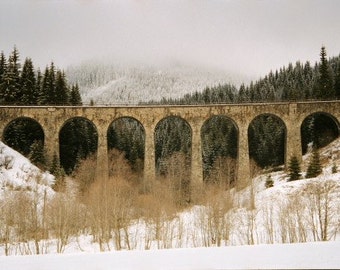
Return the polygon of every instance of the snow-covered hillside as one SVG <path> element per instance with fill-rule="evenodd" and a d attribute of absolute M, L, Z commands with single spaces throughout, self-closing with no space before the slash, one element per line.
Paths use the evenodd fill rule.
<path fill-rule="evenodd" d="M 43 172 L 38 168 L 31 164 L 29 160 L 16 151 L 12 149 L 0 141 L 0 194 L 9 191 L 16 191 L 20 190 L 25 191 L 30 191 L 38 189 L 41 191 L 46 190 L 50 193 L 53 193 L 51 186 L 54 182 L 55 179 L 53 175 L 52 175 L 47 172 Z"/>
<path fill-rule="evenodd" d="M 289 182 L 286 174 L 282 171 L 261 174 L 252 180 L 252 184 L 246 188 L 229 192 L 212 193 L 209 200 L 204 204 L 193 206 L 171 216 L 161 215 L 156 219 L 139 219 L 133 221 L 123 228 L 120 237 L 120 249 L 133 251 L 116 252 L 117 239 L 112 235 L 108 242 L 99 244 L 95 238 L 88 231 L 68 237 L 63 244 L 62 252 L 68 255 L 56 255 L 59 239 L 42 240 L 43 251 L 50 255 L 23 257 L 0 257 L 0 268 L 9 269 L 43 269 L 47 267 L 51 269 L 72 269 L 76 268 L 89 269 L 97 268 L 102 269 L 151 269 L 256 268 L 340 268 L 340 260 L 338 253 L 340 246 L 339 224 L 340 210 L 340 137 L 328 146 L 319 150 L 323 169 L 322 175 L 312 179 L 305 179 Z M 30 249 L 26 252 L 22 247 L 30 247 L 30 243 L 13 243 L 10 250 L 11 254 L 36 254 Z M 23 164 L 22 157 L 17 157 L 15 153 L 3 146 L 2 152 L 15 157 L 12 161 L 16 165 L 15 158 L 22 160 L 17 164 Z M 274 186 L 270 188 L 265 188 L 265 182 L 268 177 L 273 178 Z M 303 159 L 302 167 L 304 171 L 311 155 L 306 154 Z M 5 245 L 0 245 L 0 253 L 4 254 Z M 25 184 L 25 182 L 17 179 L 11 182 Z M 10 175 L 3 167 L 3 175 Z M 157 249 L 169 249 L 163 251 Z"/>
<path fill-rule="evenodd" d="M 190 93 L 198 91 L 202 91 L 207 87 L 228 83 L 238 85 L 242 82 L 246 82 L 250 80 L 237 74 L 234 74 L 219 70 L 177 64 L 160 66 L 161 67 L 129 64 L 104 64 L 96 62 L 91 62 L 77 66 L 69 67 L 66 72 L 70 83 L 78 83 L 84 103 L 90 103 L 91 99 L 96 104 L 135 104 L 152 100 L 158 101 L 164 98 L 178 98 Z"/>

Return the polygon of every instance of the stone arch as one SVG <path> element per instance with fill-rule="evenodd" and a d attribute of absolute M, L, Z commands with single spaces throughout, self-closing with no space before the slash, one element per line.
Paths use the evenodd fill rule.
<path fill-rule="evenodd" d="M 2 141 L 10 147 L 14 149 L 22 154 L 26 156 L 30 153 L 30 148 L 32 144 L 36 141 L 40 141 L 44 146 L 45 134 L 44 129 L 40 123 L 36 120 L 30 117 L 23 116 L 14 119 L 9 122 L 5 127 L 3 131 L 2 137 Z M 20 132 L 20 137 L 16 135 Z"/>
<path fill-rule="evenodd" d="M 238 127 L 235 121 L 226 115 L 216 115 L 212 116 L 204 122 L 201 128 L 202 153 L 203 167 L 203 180 L 206 182 L 217 183 L 226 187 L 228 187 L 235 182 L 237 174 L 236 169 L 238 150 L 239 132 Z"/>
<path fill-rule="evenodd" d="M 324 112 L 314 112 L 303 119 L 300 127 L 302 152 L 304 155 L 308 149 L 308 145 L 313 142 L 317 148 L 323 147 L 330 143 L 340 135 L 340 125 L 337 119 L 331 114 Z"/>
<path fill-rule="evenodd" d="M 155 157 L 156 174 L 165 176 L 173 173 L 178 180 L 189 181 L 190 177 L 191 160 L 192 132 L 192 128 L 188 122 L 184 118 L 177 116 L 167 116 L 159 121 L 155 127 L 154 133 Z M 181 174 L 180 176 L 176 175 L 177 174 Z"/>
<path fill-rule="evenodd" d="M 114 153 L 110 153 L 111 149 L 116 149 L 119 151 L 124 153 L 124 158 L 128 161 L 132 171 L 140 175 L 142 174 L 144 168 L 145 146 L 145 129 L 143 125 L 140 121 L 133 117 L 129 116 L 122 116 L 112 121 L 109 126 L 107 132 L 107 136 L 109 155 L 109 163 L 112 163 Z"/>
<path fill-rule="evenodd" d="M 77 116 L 68 119 L 63 123 L 59 131 L 59 151 L 60 163 L 66 172 L 67 173 L 71 173 L 75 168 L 79 161 L 88 157 L 91 155 L 95 158 L 95 153 L 98 147 L 98 132 L 97 128 L 93 122 L 86 118 Z"/>
<path fill-rule="evenodd" d="M 287 126 L 280 116 L 270 113 L 263 113 L 265 114 L 260 114 L 253 118 L 248 127 L 248 134 L 249 156 L 251 160 L 255 161 L 256 165 L 255 164 L 251 165 L 251 175 L 255 174 L 255 167 L 259 166 L 261 168 L 276 166 L 281 165 L 285 163 L 286 150 L 287 138 Z"/>

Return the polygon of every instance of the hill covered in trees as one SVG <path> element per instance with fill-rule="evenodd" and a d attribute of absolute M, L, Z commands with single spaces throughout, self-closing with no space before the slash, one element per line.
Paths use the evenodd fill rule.
<path fill-rule="evenodd" d="M 123 104 L 135 104 L 147 102 L 153 99 L 159 101 L 165 98 L 178 98 L 186 94 L 202 91 L 207 87 L 230 82 L 240 85 L 242 81 L 250 81 L 242 75 L 211 68 L 179 63 L 166 64 L 158 66 L 149 65 L 145 65 L 137 63 L 124 63 L 118 62 L 112 63 L 108 63 L 97 61 L 91 61 L 75 66 L 71 66 L 66 69 L 67 76 L 72 83 L 79 85 L 82 97 L 85 104 L 93 103 L 98 105 Z"/>
<path fill-rule="evenodd" d="M 174 99 L 163 98 L 161 102 L 154 101 L 150 103 L 171 104 L 202 104 L 225 103 L 263 102 L 299 101 L 310 100 L 327 100 L 340 98 L 340 55 L 335 57 L 327 58 L 325 47 L 321 47 L 320 61 L 312 65 L 308 60 L 305 64 L 298 61 L 295 64 L 289 63 L 287 67 L 283 67 L 278 70 L 269 72 L 269 74 L 256 81 L 252 81 L 249 85 L 241 84 L 239 88 L 234 85 L 229 83 L 205 88 L 204 91 L 196 91 L 191 94 L 187 94 L 180 98 Z"/>

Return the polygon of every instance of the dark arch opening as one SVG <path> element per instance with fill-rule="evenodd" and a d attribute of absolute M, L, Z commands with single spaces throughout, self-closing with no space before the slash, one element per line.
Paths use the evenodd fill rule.
<path fill-rule="evenodd" d="M 209 118 L 204 124 L 201 129 L 202 152 L 203 166 L 203 176 L 204 182 L 208 183 L 217 184 L 227 188 L 234 184 L 236 179 L 236 165 L 238 141 L 238 131 L 235 123 L 229 118 L 225 116 L 220 115 Z"/>
<path fill-rule="evenodd" d="M 334 117 L 329 114 L 325 113 L 313 113 L 304 119 L 301 126 L 301 135 L 302 153 L 305 154 L 308 150 L 308 146 L 312 143 L 316 148 L 320 148 L 325 146 L 334 140 L 339 137 L 339 123 Z"/>
<path fill-rule="evenodd" d="M 92 122 L 85 118 L 79 117 L 75 117 L 77 118 L 72 118 L 65 122 L 59 133 L 60 164 L 63 168 L 67 174 L 71 174 L 81 160 L 83 160 L 89 157 L 94 154 L 97 150 L 98 140 L 98 134 L 96 128 Z"/>
<path fill-rule="evenodd" d="M 109 156 L 109 160 L 110 176 L 112 176 L 114 168 L 113 165 L 116 153 L 111 150 L 115 149 L 124 154 L 124 158 L 127 160 L 129 167 L 133 170 L 131 171 L 135 173 L 139 176 L 142 176 L 144 167 L 145 143 L 145 132 L 144 128 L 141 123 L 137 120 L 133 118 L 129 117 L 121 117 L 121 118 L 114 120 L 109 127 L 107 133 Z"/>
<path fill-rule="evenodd" d="M 191 149 L 192 133 L 190 125 L 182 118 L 174 116 L 170 116 L 161 120 L 157 125 L 155 129 L 155 164 L 158 177 L 168 179 L 174 189 L 179 191 L 182 197 L 188 195 L 189 190 L 191 166 Z"/>
<path fill-rule="evenodd" d="M 250 124 L 248 128 L 248 132 L 249 154 L 251 160 L 255 161 L 256 165 L 260 167 L 260 168 L 273 167 L 284 164 L 285 156 L 286 131 L 286 127 L 284 122 L 278 117 L 274 115 L 268 114 L 263 114 L 254 118 Z M 256 168 L 251 168 L 252 174 L 253 176 L 255 174 L 254 169 Z"/>
<path fill-rule="evenodd" d="M 186 160 L 191 160 L 191 128 L 187 122 L 182 118 L 173 116 L 169 116 L 161 120 L 157 125 L 155 131 L 155 150 L 156 170 L 158 174 L 163 175 L 167 174 L 166 162 L 165 161 L 169 158 L 176 153 L 180 153 L 184 155 Z"/>
<path fill-rule="evenodd" d="M 32 148 L 35 143 L 39 143 L 43 149 L 44 141 L 44 133 L 43 129 L 39 123 L 35 120 L 31 118 L 27 117 L 21 117 L 12 121 L 5 127 L 2 140 L 7 145 L 25 156 L 29 156 L 32 152 Z"/>

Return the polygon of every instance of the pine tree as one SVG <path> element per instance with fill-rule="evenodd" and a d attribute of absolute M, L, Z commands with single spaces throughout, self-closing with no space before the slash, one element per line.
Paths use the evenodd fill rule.
<path fill-rule="evenodd" d="M 74 85 L 73 85 L 71 90 L 70 97 L 70 104 L 73 105 L 82 105 L 81 94 L 80 96 L 79 88 L 78 84 Z"/>
<path fill-rule="evenodd" d="M 0 99 L 2 103 L 7 104 L 16 104 L 19 96 L 20 84 L 20 72 L 19 53 L 15 46 L 9 58 L 7 67 L 2 77 L 2 82 L 0 86 Z"/>
<path fill-rule="evenodd" d="M 3 52 L 3 50 L 0 55 L 0 87 L 3 81 L 3 74 L 4 74 L 6 70 L 7 64 L 6 58 Z"/>
<path fill-rule="evenodd" d="M 304 76 L 303 75 L 304 81 L 304 93 L 305 99 L 309 99 L 312 98 L 312 94 L 314 82 L 314 79 L 315 75 L 312 67 L 311 66 L 309 61 L 307 61 L 304 66 L 303 72 Z"/>
<path fill-rule="evenodd" d="M 56 104 L 57 97 L 56 88 L 56 70 L 53 62 L 51 62 L 49 69 L 48 75 L 46 79 L 47 85 L 46 93 L 47 95 L 47 104 Z"/>
<path fill-rule="evenodd" d="M 31 59 L 30 58 L 26 58 L 23 67 L 20 79 L 21 91 L 20 90 L 21 95 L 20 99 L 20 103 L 26 105 L 33 105 L 37 103 L 35 92 L 36 88 L 36 79 L 33 64 Z"/>
<path fill-rule="evenodd" d="M 241 85 L 239 89 L 238 98 L 238 102 L 249 102 L 250 100 L 250 98 L 248 90 L 245 86 L 246 85 L 242 84 Z"/>
<path fill-rule="evenodd" d="M 312 178 L 318 176 L 322 171 L 322 170 L 319 153 L 317 148 L 315 147 L 314 146 L 312 153 L 311 159 L 310 161 L 307 169 L 306 178 Z"/>
<path fill-rule="evenodd" d="M 65 73 L 59 70 L 56 72 L 55 91 L 55 98 L 54 103 L 58 105 L 64 105 L 68 104 L 69 100 L 69 90 L 66 81 Z"/>
<path fill-rule="evenodd" d="M 273 179 L 272 179 L 270 174 L 269 174 L 266 179 L 265 186 L 267 188 L 273 187 L 274 186 L 274 182 Z"/>
<path fill-rule="evenodd" d="M 40 102 L 43 95 L 42 92 L 42 83 L 43 77 L 41 73 L 40 69 L 37 70 L 36 81 L 36 86 L 34 90 L 33 99 L 36 102 L 31 104 L 35 105 L 41 105 L 41 103 Z"/>
<path fill-rule="evenodd" d="M 41 89 L 40 94 L 38 99 L 39 105 L 51 105 L 56 104 L 57 100 L 58 100 L 57 96 L 56 81 L 56 71 L 53 61 L 48 68 L 46 66 L 42 81 Z"/>
<path fill-rule="evenodd" d="M 327 59 L 326 49 L 323 45 L 321 48 L 320 56 L 319 75 L 314 91 L 314 97 L 320 99 L 331 99 L 335 97 L 334 82 L 333 73 Z"/>
<path fill-rule="evenodd" d="M 66 185 L 65 178 L 65 174 L 64 170 L 60 165 L 59 160 L 56 154 L 57 153 L 54 153 L 51 166 L 50 169 L 50 173 L 55 176 L 55 182 L 53 186 L 53 189 L 56 191 L 62 191 L 64 190 Z"/>
<path fill-rule="evenodd" d="M 292 181 L 297 180 L 301 177 L 301 173 L 300 164 L 296 156 L 292 156 L 290 159 L 288 168 L 289 176 L 289 181 Z"/>
<path fill-rule="evenodd" d="M 46 67 L 44 73 L 44 75 L 42 76 L 40 89 L 38 97 L 38 105 L 45 105 L 49 104 L 49 75 L 50 71 L 48 67 Z"/>
<path fill-rule="evenodd" d="M 340 62 L 338 62 L 337 69 L 336 68 L 335 83 L 335 87 L 334 85 L 335 91 L 335 95 L 337 99 L 340 99 Z"/>
<path fill-rule="evenodd" d="M 32 163 L 41 168 L 44 168 L 45 164 L 46 166 L 46 161 L 43 144 L 42 141 L 38 140 L 40 141 L 34 141 L 34 142 L 30 147 L 30 149 L 29 158 Z"/>

